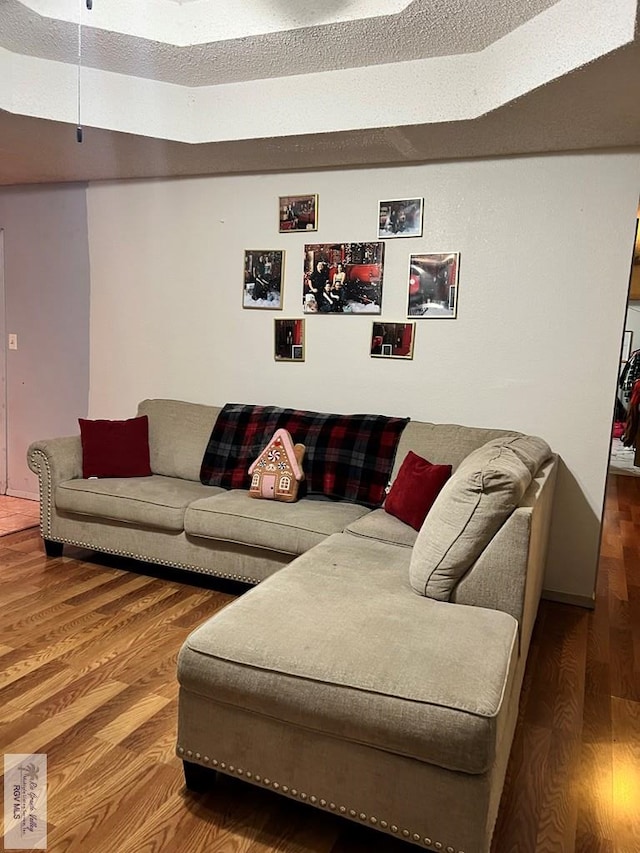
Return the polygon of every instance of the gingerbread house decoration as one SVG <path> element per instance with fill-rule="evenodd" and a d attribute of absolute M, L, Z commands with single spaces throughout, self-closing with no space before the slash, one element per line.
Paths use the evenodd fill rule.
<path fill-rule="evenodd" d="M 287 502 L 291 502 L 297 499 L 299 484 L 304 478 L 302 463 L 306 447 L 302 444 L 294 445 L 291 436 L 286 429 L 278 429 L 260 455 L 249 468 L 251 479 L 249 495 L 256 498 L 273 499 Z"/>

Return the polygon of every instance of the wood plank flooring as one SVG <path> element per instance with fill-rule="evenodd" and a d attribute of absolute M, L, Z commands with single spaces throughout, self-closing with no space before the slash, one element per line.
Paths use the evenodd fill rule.
<path fill-rule="evenodd" d="M 40 506 L 39 501 L 31 500 L 5 495 L 0 495 L 0 537 L 11 533 L 39 525 Z"/>
<path fill-rule="evenodd" d="M 201 580 L 196 586 L 168 576 L 153 577 L 148 567 L 67 548 L 61 559 L 45 559 L 37 530 L 26 530 L 0 539 L 0 736 L 2 752 L 45 752 L 48 756 L 48 853 L 202 853 L 404 853 L 417 848 L 266 791 L 224 777 L 213 793 L 196 795 L 185 792 L 180 763 L 174 754 L 177 698 L 176 654 L 189 631 L 236 596 L 238 589 Z M 609 481 L 595 612 L 549 602 L 541 603 L 522 693 L 520 715 L 491 853 L 638 853 L 640 849 L 640 478 L 611 476 Z"/>

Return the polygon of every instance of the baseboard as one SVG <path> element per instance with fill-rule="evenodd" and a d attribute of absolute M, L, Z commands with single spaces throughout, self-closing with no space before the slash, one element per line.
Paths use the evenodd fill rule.
<path fill-rule="evenodd" d="M 550 590 L 543 589 L 542 594 L 542 598 L 546 600 L 577 606 L 592 610 L 595 608 L 595 601 L 594 597 L 573 594 Z"/>
<path fill-rule="evenodd" d="M 9 496 L 31 500 L 38 501 L 39 499 L 39 492 L 25 492 L 11 489 L 7 489 L 6 495 Z"/>

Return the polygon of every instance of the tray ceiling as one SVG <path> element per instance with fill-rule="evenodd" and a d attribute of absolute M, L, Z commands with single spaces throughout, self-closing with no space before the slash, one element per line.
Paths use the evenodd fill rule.
<path fill-rule="evenodd" d="M 79 0 L 3 0 L 0 6 L 0 135 L 0 183 L 247 170 L 247 160 L 258 170 L 415 161 L 426 159 L 640 144 L 637 102 L 640 73 L 636 36 L 637 0 L 361 0 L 117 0 L 93 0 L 92 12 Z M 72 148 L 63 163 L 53 157 L 66 128 L 70 141 L 77 118 L 79 74 L 82 122 L 87 129 L 82 151 Z M 604 84 L 610 86 L 601 109 L 608 119 L 608 135 L 592 116 L 593 96 Z M 543 119 L 547 144 L 530 121 L 551 92 L 555 105 Z M 13 149 L 10 142 L 30 126 L 39 136 Z M 46 147 L 48 160 L 35 169 L 28 152 Z M 218 156 L 235 144 L 255 156 Z M 78 14 L 82 22 L 82 70 L 78 69 Z M 493 143 L 482 142 L 482 128 L 493 126 Z M 120 153 L 113 163 L 103 157 L 105 145 Z M 142 168 L 143 151 L 157 152 Z M 157 150 L 173 151 L 163 164 Z M 87 150 L 99 140 L 100 156 Z M 570 126 L 561 116 L 573 115 Z"/>

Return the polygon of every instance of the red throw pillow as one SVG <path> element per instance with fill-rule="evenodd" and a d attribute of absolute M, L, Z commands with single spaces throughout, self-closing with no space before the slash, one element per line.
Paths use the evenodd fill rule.
<path fill-rule="evenodd" d="M 151 475 L 148 433 L 148 419 L 147 415 L 126 420 L 95 420 L 79 419 L 83 458 L 83 477 L 138 477 Z"/>
<path fill-rule="evenodd" d="M 452 465 L 437 465 L 429 462 L 413 452 L 409 451 L 401 466 L 384 503 L 385 510 L 416 530 L 420 529 L 437 496 L 451 475 Z"/>

